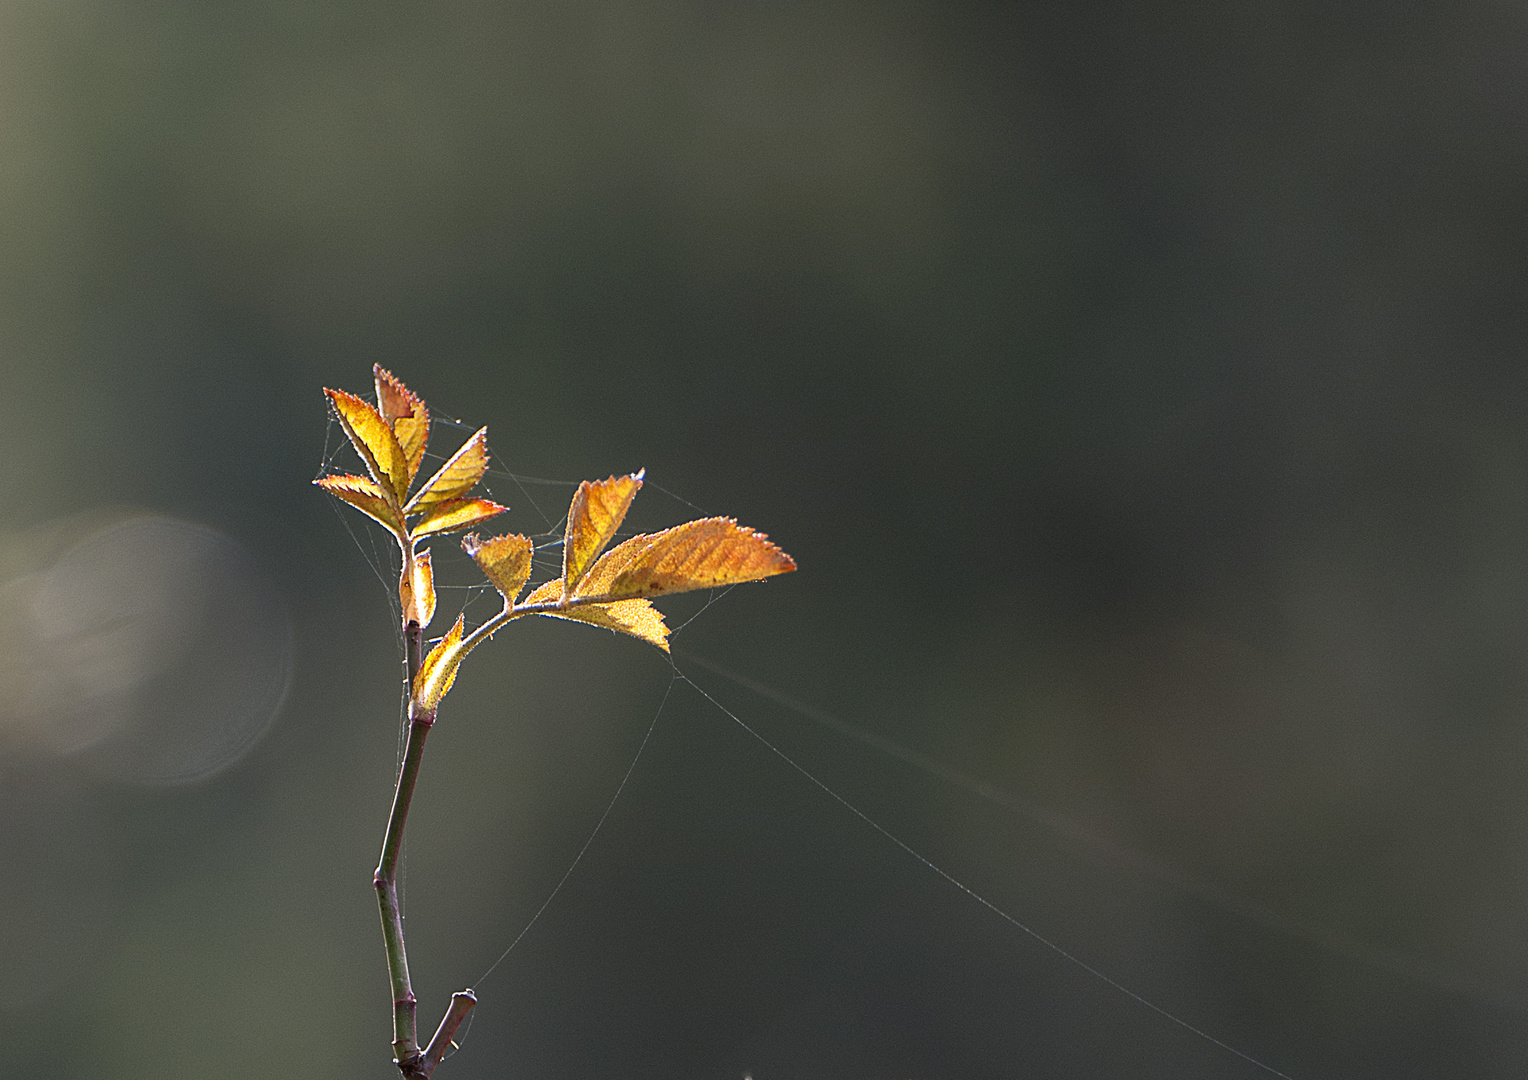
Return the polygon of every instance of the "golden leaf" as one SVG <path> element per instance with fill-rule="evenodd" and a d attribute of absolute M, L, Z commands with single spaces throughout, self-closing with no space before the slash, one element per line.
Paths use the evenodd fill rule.
<path fill-rule="evenodd" d="M 410 481 L 406 456 L 392 428 L 368 402 L 348 392 L 326 388 L 325 392 L 333 403 L 343 429 L 375 480 L 388 496 L 388 501 L 401 503 L 406 494 Z"/>
<path fill-rule="evenodd" d="M 379 413 L 391 426 L 404 452 L 408 465 L 408 475 L 411 483 L 416 474 L 424 454 L 429 432 L 429 417 L 424 402 L 388 371 L 378 364 L 373 366 Z"/>
<path fill-rule="evenodd" d="M 643 471 L 626 476 L 612 476 L 603 481 L 585 481 L 580 484 L 571 501 L 567 520 L 563 553 L 564 598 L 572 593 L 618 529 L 642 483 Z"/>
<path fill-rule="evenodd" d="M 692 521 L 658 533 L 635 536 L 601 558 L 575 590 L 575 597 L 606 597 L 621 600 L 730 585 L 755 580 L 795 570 L 794 561 L 763 534 L 739 525 L 731 518 L 709 518 Z"/>
<path fill-rule="evenodd" d="M 459 615 L 451 630 L 429 652 L 422 663 L 414 681 L 413 690 L 413 699 L 432 713 L 452 685 L 463 654 L 462 645 L 464 625 L 464 617 Z"/>
<path fill-rule="evenodd" d="M 402 516 L 387 499 L 382 489 L 370 479 L 350 474 L 320 477 L 313 483 L 365 513 L 396 533 L 401 532 L 403 528 Z"/>
<path fill-rule="evenodd" d="M 552 617 L 584 622 L 645 640 L 668 653 L 668 631 L 661 613 L 646 599 L 634 599 L 605 604 L 590 604 L 539 613 Z"/>
<path fill-rule="evenodd" d="M 538 613 L 551 617 L 583 622 L 639 638 L 669 652 L 668 631 L 662 615 L 650 602 L 644 599 L 632 599 L 606 603 L 581 604 L 563 609 L 542 611 Z M 558 601 L 562 591 L 562 580 L 556 579 L 540 586 L 525 599 L 526 604 Z"/>
<path fill-rule="evenodd" d="M 511 603 L 523 588 L 531 572 L 533 545 L 527 537 L 515 534 L 492 537 L 484 541 L 470 534 L 462 540 L 463 550 L 473 559 L 505 599 Z"/>
<path fill-rule="evenodd" d="M 488 458 L 485 427 L 476 432 L 435 474 L 414 496 L 403 509 L 408 516 L 421 513 L 442 502 L 464 496 L 477 484 L 487 470 Z"/>
<path fill-rule="evenodd" d="M 421 415 L 416 417 L 400 417 L 394 424 L 394 430 L 407 459 L 409 480 L 411 484 L 417 474 L 423 459 L 428 439 L 430 423 L 428 415 L 424 413 L 421 405 Z"/>
<path fill-rule="evenodd" d="M 536 587 L 523 601 L 523 605 L 557 602 L 562 594 L 562 579 L 558 578 L 544 583 Z"/>
<path fill-rule="evenodd" d="M 412 529 L 411 534 L 416 539 L 433 534 L 452 531 L 473 526 L 505 512 L 507 508 L 489 499 L 448 499 L 431 507 Z"/>
<path fill-rule="evenodd" d="M 417 620 L 421 629 L 427 627 L 433 617 L 436 601 L 430 552 L 425 551 L 415 554 L 412 561 L 412 573 L 406 572 L 400 576 L 399 590 L 404 624 Z"/>

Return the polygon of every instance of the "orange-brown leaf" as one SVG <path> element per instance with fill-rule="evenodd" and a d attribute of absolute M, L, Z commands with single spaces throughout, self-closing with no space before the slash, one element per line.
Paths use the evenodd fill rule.
<path fill-rule="evenodd" d="M 391 373 L 378 364 L 373 366 L 379 413 L 392 427 L 406 456 L 410 483 L 416 475 L 424 453 L 429 431 L 429 418 L 424 402 Z"/>
<path fill-rule="evenodd" d="M 488 467 L 488 457 L 485 427 L 476 432 L 435 474 L 414 496 L 404 508 L 407 515 L 421 513 L 440 503 L 465 496 L 481 479 Z"/>
<path fill-rule="evenodd" d="M 506 600 L 512 604 L 531 574 L 533 543 L 525 536 L 514 534 L 492 537 L 484 541 L 470 534 L 462 540 L 463 550 L 472 558 Z"/>
<path fill-rule="evenodd" d="M 413 556 L 412 573 L 406 572 L 400 576 L 399 590 L 404 624 L 416 620 L 422 629 L 429 625 L 436 607 L 436 596 L 433 584 L 433 575 L 430 552 L 425 550 Z"/>
<path fill-rule="evenodd" d="M 625 476 L 612 476 L 603 481 L 583 481 L 571 500 L 565 532 L 563 578 L 566 594 L 576 590 L 579 583 L 618 529 L 642 483 L 643 472 Z"/>
<path fill-rule="evenodd" d="M 562 609 L 538 612 L 543 615 L 588 623 L 645 640 L 668 653 L 668 631 L 661 613 L 644 598 L 606 603 L 581 604 Z M 562 594 L 563 584 L 560 578 L 540 585 L 526 597 L 524 604 L 552 603 L 558 601 Z"/>
<path fill-rule="evenodd" d="M 760 579 L 795 570 L 794 561 L 763 534 L 739 525 L 731 518 L 709 518 L 692 521 L 655 534 L 638 535 L 620 545 L 601 558 L 575 590 L 576 596 L 605 597 L 621 600 L 730 585 Z"/>
<path fill-rule="evenodd" d="M 382 489 L 373 480 L 351 474 L 323 476 L 313 483 L 365 513 L 396 533 L 403 529 L 403 517 L 387 499 Z"/>
<path fill-rule="evenodd" d="M 417 409 L 423 405 L 423 401 L 395 376 L 379 364 L 375 364 L 373 368 L 377 399 L 378 411 L 387 422 L 391 423 L 402 417 L 415 415 Z"/>
<path fill-rule="evenodd" d="M 469 498 L 447 500 L 432 506 L 413 527 L 411 535 L 417 539 L 429 535 L 471 527 L 505 512 L 508 508 L 490 500 Z"/>
<path fill-rule="evenodd" d="M 464 652 L 462 647 L 464 626 L 464 618 L 460 615 L 445 637 L 432 648 L 421 664 L 412 688 L 414 701 L 433 712 L 452 684 Z"/>
<path fill-rule="evenodd" d="M 540 612 L 546 616 L 583 622 L 633 636 L 657 646 L 665 652 L 669 651 L 667 628 L 662 615 L 650 602 L 644 599 L 634 599 L 615 602 L 580 605 L 561 610 Z"/>
<path fill-rule="evenodd" d="M 390 425 L 367 401 L 345 391 L 325 389 L 334 406 L 342 427 L 374 479 L 389 494 L 389 501 L 403 502 L 410 481 L 406 456 Z"/>

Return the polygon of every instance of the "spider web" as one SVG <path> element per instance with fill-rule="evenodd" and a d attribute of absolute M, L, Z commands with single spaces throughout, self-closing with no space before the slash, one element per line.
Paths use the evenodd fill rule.
<path fill-rule="evenodd" d="M 472 985 L 481 986 L 511 955 L 561 893 L 595 843 L 644 756 L 677 684 L 683 683 L 812 786 L 930 872 L 1071 965 L 1181 1029 L 1272 1076 L 1293 1080 L 1289 1075 L 1222 1040 L 1144 996 L 1019 919 L 915 849 L 843 796 L 688 676 L 670 652 L 671 677 L 647 729 L 602 812 L 554 886 L 509 943 Z M 544 505 L 551 497 L 564 506 L 578 482 L 517 474 L 501 468 L 489 444 L 490 467 L 478 487 L 496 502 L 509 503 L 512 489 L 540 523 L 540 531 L 527 534 L 533 545 L 531 587 L 561 574 L 565 514 L 554 519 Z M 461 612 L 469 631 L 499 612 L 503 600 L 454 542 L 431 547 L 440 610 Z M 405 649 L 396 583 L 401 558 L 390 535 L 331 500 L 338 518 L 381 584 L 394 617 L 395 643 L 400 667 L 404 665 Z M 331 411 L 316 478 L 338 472 L 366 472 Z M 694 656 L 686 656 L 696 664 L 811 717 L 812 710 L 777 691 Z M 731 591 L 731 587 L 709 591 L 697 608 L 669 631 L 672 640 Z M 459 420 L 432 415 L 432 435 L 441 427 L 462 433 L 463 438 L 450 440 L 452 453 L 473 429 Z M 647 479 L 643 487 L 659 492 L 691 512 L 705 516 L 705 509 Z M 396 759 L 401 764 L 407 737 L 406 699 L 400 694 Z M 428 448 L 420 472 L 428 475 L 450 456 Z M 970 783 L 924 761 L 923 770 L 957 786 L 972 787 Z M 407 841 L 399 867 L 399 908 L 406 907 Z M 861 742 L 907 761 L 911 751 L 879 745 L 856 734 Z M 626 528 L 614 535 L 612 545 L 641 530 Z M 454 1054 L 471 1030 L 470 1019 L 450 1054 Z M 1220 905 L 1246 918 L 1248 912 L 1231 903 Z M 840 730 L 853 727 L 834 720 Z"/>

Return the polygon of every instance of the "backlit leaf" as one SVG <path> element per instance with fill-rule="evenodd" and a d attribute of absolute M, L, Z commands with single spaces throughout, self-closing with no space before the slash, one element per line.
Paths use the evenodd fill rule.
<path fill-rule="evenodd" d="M 668 653 L 668 631 L 662 615 L 650 602 L 644 599 L 634 599 L 605 604 L 580 605 L 561 610 L 539 613 L 552 617 L 584 622 L 645 640 Z"/>
<path fill-rule="evenodd" d="M 417 474 L 423 459 L 428 439 L 430 422 L 421 405 L 421 415 L 414 417 L 403 417 L 394 422 L 394 430 L 405 453 L 408 467 L 408 476 L 411 484 Z"/>
<path fill-rule="evenodd" d="M 326 389 L 326 393 L 334 405 L 343 429 L 375 480 L 391 496 L 389 501 L 403 501 L 409 484 L 409 475 L 406 456 L 392 428 L 368 402 L 345 391 Z"/>
<path fill-rule="evenodd" d="M 558 602 L 562 594 L 562 578 L 545 582 L 538 586 L 522 601 L 523 605 Z"/>
<path fill-rule="evenodd" d="M 637 535 L 604 555 L 575 590 L 576 597 L 607 597 L 619 600 L 716 587 L 757 580 L 796 569 L 793 559 L 763 535 L 728 518 L 709 518 L 692 521 L 655 534 Z"/>
<path fill-rule="evenodd" d="M 462 647 L 464 624 L 464 618 L 460 615 L 445 637 L 432 648 L 421 664 L 413 685 L 413 700 L 433 712 L 452 684 L 464 652 Z"/>
<path fill-rule="evenodd" d="M 567 593 L 573 592 L 618 529 L 642 483 L 643 472 L 625 476 L 612 476 L 603 481 L 585 481 L 579 486 L 570 503 L 565 533 L 563 579 Z"/>
<path fill-rule="evenodd" d="M 538 613 L 551 617 L 583 622 L 639 638 L 669 652 L 668 631 L 662 615 L 650 602 L 643 598 L 605 603 L 580 604 L 563 609 L 542 611 Z M 525 600 L 526 604 L 558 601 L 562 591 L 561 578 L 539 586 Z"/>
<path fill-rule="evenodd" d="M 404 508 L 408 515 L 424 512 L 437 504 L 466 495 L 478 482 L 487 470 L 488 458 L 485 427 L 474 434 L 436 473 L 414 496 Z"/>
<path fill-rule="evenodd" d="M 396 533 L 403 528 L 403 517 L 386 498 L 381 488 L 372 480 L 351 474 L 320 477 L 313 483 L 367 514 Z"/>
<path fill-rule="evenodd" d="M 417 539 L 428 535 L 471 527 L 504 512 L 507 508 L 490 500 L 466 498 L 449 500 L 434 504 L 413 527 L 411 535 Z"/>
<path fill-rule="evenodd" d="M 533 550 L 532 542 L 525 536 L 513 534 L 493 537 L 483 542 L 473 535 L 465 536 L 462 542 L 463 549 L 477 564 L 505 599 L 511 603 L 523 588 L 531 573 Z"/>
<path fill-rule="evenodd" d="M 424 402 L 388 371 L 379 365 L 373 365 L 379 413 L 392 427 L 406 457 L 410 483 L 416 475 L 424 454 L 429 432 L 429 418 Z"/>
<path fill-rule="evenodd" d="M 400 577 L 399 590 L 404 624 L 416 620 L 422 629 L 428 626 L 435 612 L 436 602 L 430 551 L 422 551 L 413 556 L 412 572 L 405 571 Z"/>

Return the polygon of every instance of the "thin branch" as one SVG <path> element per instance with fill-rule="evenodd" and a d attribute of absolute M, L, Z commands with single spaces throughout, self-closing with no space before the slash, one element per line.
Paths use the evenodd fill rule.
<path fill-rule="evenodd" d="M 480 643 L 489 638 L 500 628 L 525 612 L 512 606 L 507 600 L 504 609 L 469 634 L 463 639 L 461 648 L 463 658 Z"/>
<path fill-rule="evenodd" d="M 413 698 L 413 686 L 420 667 L 423 650 L 423 632 L 417 621 L 410 621 L 405 628 L 406 672 L 409 702 L 409 731 L 379 863 L 374 875 L 383 930 L 394 1007 L 394 1062 L 407 1080 L 428 1080 L 453 1043 L 454 1035 L 477 1000 L 470 989 L 454 994 L 447 1011 L 427 1049 L 422 1054 L 418 1044 L 416 1000 L 411 987 L 396 880 L 403 833 L 429 730 L 434 725 L 435 713 L 418 705 Z"/>
<path fill-rule="evenodd" d="M 394 1016 L 394 1060 L 405 1076 L 413 1076 L 420 1056 L 417 1038 L 416 1001 L 411 988 L 396 883 L 397 866 L 404 828 L 427 736 L 434 719 L 433 713 L 417 715 L 411 701 L 409 715 L 409 733 L 378 866 L 372 881 L 377 892 L 392 992 Z M 411 620 L 405 628 L 406 652 L 406 671 L 410 693 L 418 671 L 422 649 L 422 628 Z"/>

